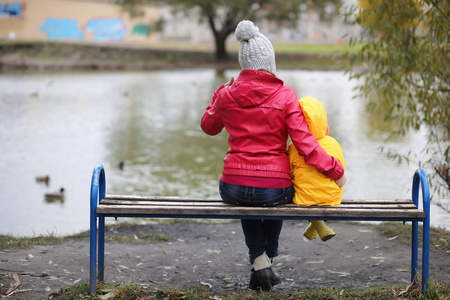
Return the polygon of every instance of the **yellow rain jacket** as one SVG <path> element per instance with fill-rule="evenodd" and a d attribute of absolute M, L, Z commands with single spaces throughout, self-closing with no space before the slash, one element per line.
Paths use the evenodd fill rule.
<path fill-rule="evenodd" d="M 290 171 L 295 190 L 295 195 L 293 200 L 294 204 L 307 206 L 316 205 L 329 205 L 331 206 L 340 204 L 343 192 L 343 189 L 336 184 L 334 180 L 327 177 L 318 171 L 313 165 L 309 165 L 305 163 L 304 157 L 299 155 L 294 145 L 291 143 L 288 149 L 290 164 Z M 328 133 L 327 117 L 326 112 L 321 102 L 314 98 L 310 97 L 302 97 L 299 101 L 309 129 L 314 135 L 321 147 L 330 155 L 334 157 L 343 164 L 344 171 L 346 166 L 342 150 L 339 143 L 333 138 L 327 135 Z"/>

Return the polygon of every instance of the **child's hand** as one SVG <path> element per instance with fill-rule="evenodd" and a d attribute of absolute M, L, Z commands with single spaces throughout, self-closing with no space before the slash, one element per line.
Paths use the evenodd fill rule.
<path fill-rule="evenodd" d="M 228 82 L 223 85 L 227 86 L 231 86 L 234 82 L 234 77 L 231 77 L 231 78 Z"/>
<path fill-rule="evenodd" d="M 344 186 L 347 180 L 346 175 L 345 177 L 345 173 L 340 179 L 336 180 L 335 179 L 336 184 L 340 187 Z"/>

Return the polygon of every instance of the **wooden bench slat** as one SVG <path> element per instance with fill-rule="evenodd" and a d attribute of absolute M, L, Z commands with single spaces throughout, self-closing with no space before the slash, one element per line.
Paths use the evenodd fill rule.
<path fill-rule="evenodd" d="M 104 199 L 111 200 L 129 200 L 152 201 L 169 201 L 190 202 L 194 201 L 199 202 L 222 202 L 224 201 L 220 198 L 216 198 L 196 197 L 190 197 L 168 196 L 145 196 L 125 195 L 106 195 Z"/>
<path fill-rule="evenodd" d="M 212 202 L 194 201 L 190 202 L 168 201 L 167 202 L 161 201 L 122 200 L 113 200 L 105 199 L 100 202 L 101 205 L 118 205 L 116 206 L 126 205 L 153 206 L 193 206 L 197 207 L 201 206 L 205 207 L 209 206 L 214 207 L 218 209 L 227 209 L 231 206 L 223 202 Z M 412 202 L 407 204 L 344 204 L 346 203 L 334 207 L 346 208 L 350 209 L 354 208 L 377 209 L 418 209 Z M 292 207 L 296 207 L 295 203 L 282 206 Z M 319 206 L 325 209 L 331 206 Z M 317 205 L 312 207 L 318 207 Z"/>
<path fill-rule="evenodd" d="M 122 206 L 99 205 L 97 208 L 97 213 L 107 215 L 135 215 L 170 216 L 178 217 L 189 216 L 207 216 L 211 218 L 225 216 L 255 216 L 268 217 L 272 216 L 289 217 L 302 217 L 357 218 L 410 218 L 419 219 L 424 218 L 424 212 L 420 210 L 416 209 L 347 209 L 339 207 L 329 207 L 326 209 L 320 207 L 280 206 L 273 208 L 245 207 L 228 205 L 225 210 L 210 206 L 203 207 L 185 206 L 175 206 L 177 207 L 164 206 L 120 205 Z"/>
<path fill-rule="evenodd" d="M 412 203 L 414 202 L 410 199 L 342 199 L 341 203 L 350 204 L 368 204 L 366 203 L 375 204 L 403 204 Z"/>
<path fill-rule="evenodd" d="M 193 197 L 167 196 L 144 196 L 122 195 L 108 195 L 103 199 L 108 200 L 128 200 L 132 201 L 136 200 L 143 201 L 167 201 L 190 202 L 220 202 L 224 201 L 220 198 Z M 414 203 L 409 199 L 342 199 L 342 204 L 390 204 L 403 204 Z"/>

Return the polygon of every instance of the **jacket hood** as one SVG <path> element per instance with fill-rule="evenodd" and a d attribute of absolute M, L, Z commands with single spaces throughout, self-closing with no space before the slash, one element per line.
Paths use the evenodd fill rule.
<path fill-rule="evenodd" d="M 312 97 L 306 97 L 300 98 L 299 102 L 304 114 L 305 120 L 311 133 L 315 136 L 316 140 L 321 138 L 327 135 L 328 133 L 327 115 L 324 107 L 320 101 Z"/>
<path fill-rule="evenodd" d="M 254 107 L 266 102 L 270 98 L 284 85 L 283 81 L 265 72 L 246 69 L 247 70 L 242 70 L 237 79 L 229 89 L 230 94 L 239 105 L 243 107 Z"/>

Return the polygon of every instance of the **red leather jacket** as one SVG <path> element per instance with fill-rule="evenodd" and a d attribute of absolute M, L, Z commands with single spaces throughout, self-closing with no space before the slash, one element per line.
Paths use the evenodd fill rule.
<path fill-rule="evenodd" d="M 240 72 L 239 76 L 231 86 L 220 86 L 213 95 L 212 100 L 202 118 L 201 127 L 204 132 L 210 135 L 217 135 L 225 127 L 229 134 L 228 142 L 230 147 L 224 159 L 224 167 L 223 174 L 234 175 L 291 179 L 289 160 L 287 152 L 287 140 L 289 135 L 300 155 L 305 156 L 306 163 L 316 166 L 318 170 L 334 180 L 339 179 L 344 173 L 341 163 L 326 153 L 321 147 L 309 131 L 294 90 L 284 85 L 283 81 L 265 72 L 245 69 Z"/>

